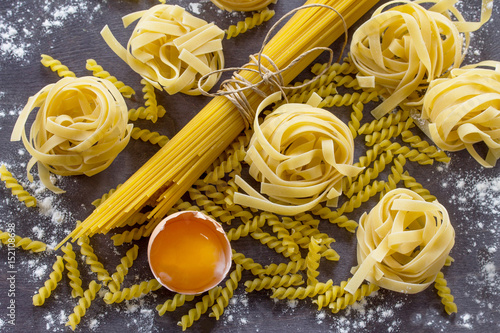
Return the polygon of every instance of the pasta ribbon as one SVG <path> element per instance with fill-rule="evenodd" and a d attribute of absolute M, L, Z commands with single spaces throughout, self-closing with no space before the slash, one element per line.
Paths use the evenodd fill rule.
<path fill-rule="evenodd" d="M 264 99 L 257 109 L 254 125 L 254 134 L 249 145 L 245 159 L 250 166 L 249 172 L 254 179 L 261 182 L 260 193 L 251 188 L 241 177 L 237 176 L 234 181 L 249 195 L 244 195 L 238 192 L 234 194 L 234 203 L 283 215 L 295 215 L 310 209 L 323 201 L 327 201 L 331 205 L 335 205 L 342 191 L 342 178 L 346 176 L 353 177 L 360 172 L 361 168 L 353 166 L 354 145 L 351 131 L 343 122 L 328 111 L 316 107 L 322 99 L 314 93 L 306 105 L 291 103 L 282 105 L 267 117 L 263 123 L 259 125 L 258 116 L 267 106 L 281 98 L 280 93 L 275 93 Z M 259 193 L 266 194 L 277 203 L 272 202 Z"/>
<path fill-rule="evenodd" d="M 125 49 L 113 36 L 108 26 L 103 27 L 101 34 L 105 41 L 112 50 L 136 72 L 157 89 L 165 89 L 170 95 L 180 92 L 190 95 L 199 95 L 198 81 L 204 75 L 224 67 L 224 59 L 221 42 L 225 32 L 212 23 L 209 23 L 186 12 L 184 8 L 174 5 L 161 5 L 152 6 L 149 10 L 136 12 L 123 17 L 124 27 L 139 19 Z M 206 78 L 200 85 L 203 90 L 208 91 L 215 85 L 221 74 L 219 73 Z"/>
<path fill-rule="evenodd" d="M 344 289 L 353 295 L 365 279 L 371 283 L 390 290 L 412 294 L 422 291 L 435 281 L 437 275 L 445 263 L 449 253 L 454 244 L 455 233 L 445 207 L 436 201 L 427 203 L 420 195 L 410 190 L 400 188 L 389 191 L 370 212 L 361 217 L 356 236 L 358 241 L 357 252 L 358 266 L 353 269 L 354 275 Z"/>
<path fill-rule="evenodd" d="M 487 61 L 452 70 L 449 77 L 435 80 L 431 83 L 423 101 L 422 119 L 428 120 L 428 131 L 435 144 L 440 148 L 447 151 L 457 151 L 465 148 L 478 163 L 487 168 L 493 167 L 500 156 L 500 62 L 492 61 Z M 473 146 L 479 142 L 484 143 L 489 149 L 486 158 L 481 157 Z"/>
<path fill-rule="evenodd" d="M 275 0 L 211 0 L 216 6 L 223 10 L 230 11 L 228 12 L 235 11 L 257 11 L 262 9 L 266 7 L 270 4 L 278 2 Z"/>
<path fill-rule="evenodd" d="M 11 137 L 11 141 L 18 141 L 22 138 L 23 144 L 32 157 L 27 165 L 28 179 L 34 181 L 30 171 L 36 162 L 42 183 L 53 192 L 60 193 L 65 192 L 51 183 L 49 172 L 64 176 L 84 174 L 91 177 L 107 168 L 128 143 L 133 125 L 128 124 L 127 107 L 122 96 L 116 87 L 109 81 L 89 76 L 78 78 L 67 77 L 61 79 L 56 83 L 47 85 L 36 94 L 30 98 L 16 121 Z M 31 112 L 38 108 L 36 118 L 31 127 L 29 140 L 26 134 L 25 126 Z"/>
<path fill-rule="evenodd" d="M 483 0 L 482 5 L 481 21 L 477 23 L 466 22 L 459 11 L 453 6 L 456 0 L 448 1 L 431 0 L 421 1 L 402 1 L 391 1 L 381 6 L 373 13 L 372 17 L 357 29 L 353 35 L 350 49 L 352 61 L 358 69 L 360 74 L 367 76 L 373 76 L 376 84 L 386 89 L 381 95 L 386 99 L 372 111 L 373 116 L 378 119 L 392 110 L 400 103 L 412 103 L 421 102 L 421 95 L 431 81 L 443 75 L 451 68 L 456 68 L 460 66 L 463 59 L 462 49 L 464 44 L 461 33 L 465 33 L 465 51 L 469 44 L 469 32 L 479 29 L 491 16 L 493 0 Z M 424 3 L 435 3 L 428 11 L 419 3 Z M 452 22 L 450 13 L 458 20 Z"/>

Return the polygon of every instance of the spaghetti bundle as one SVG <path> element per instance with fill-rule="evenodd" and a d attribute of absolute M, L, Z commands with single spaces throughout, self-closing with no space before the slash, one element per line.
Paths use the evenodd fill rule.
<path fill-rule="evenodd" d="M 332 205 L 336 205 L 338 198 L 342 192 L 342 180 L 344 176 L 355 177 L 362 169 L 352 165 L 354 153 L 354 144 L 351 132 L 344 123 L 330 112 L 317 107 L 322 99 L 315 93 L 306 104 L 289 103 L 282 105 L 275 110 L 259 126 L 258 115 L 269 104 L 280 99 L 280 92 L 272 94 L 260 104 L 257 110 L 254 125 L 254 134 L 249 144 L 245 160 L 250 166 L 250 173 L 254 179 L 261 182 L 260 193 L 265 194 L 276 201 L 275 204 L 254 190 L 240 178 L 236 178 L 237 183 L 249 196 L 237 192 L 234 196 L 234 203 L 284 215 L 295 215 L 310 209 L 326 199 Z"/>
<path fill-rule="evenodd" d="M 455 233 L 445 207 L 437 202 L 427 202 L 418 194 L 408 189 L 400 188 L 388 192 L 368 214 L 364 214 L 360 219 L 359 227 L 356 234 L 358 243 L 357 252 L 358 265 L 352 278 L 344 289 L 352 293 L 360 286 L 364 279 L 379 286 L 390 290 L 412 294 L 420 292 L 432 284 L 445 263 L 449 253 L 454 244 Z"/>
<path fill-rule="evenodd" d="M 140 18 L 128 42 L 126 49 L 116 40 L 107 26 L 102 30 L 101 34 L 110 48 L 136 72 L 158 89 L 164 88 L 170 95 L 180 92 L 190 95 L 199 95 L 198 80 L 204 75 L 224 67 L 224 59 L 221 42 L 225 32 L 213 24 L 209 23 L 190 14 L 181 7 L 174 5 L 163 5 L 159 4 L 146 11 L 139 11 L 123 17 L 123 22 L 125 27 Z M 220 74 L 208 77 L 200 86 L 207 92 L 214 86 L 220 76 Z"/>
<path fill-rule="evenodd" d="M 25 147 L 32 156 L 27 166 L 29 181 L 34 180 L 29 170 L 37 163 L 40 179 L 46 187 L 57 193 L 65 192 L 51 183 L 49 172 L 65 176 L 83 174 L 91 176 L 107 168 L 128 143 L 133 125 L 127 124 L 128 118 L 127 107 L 121 94 L 115 86 L 107 80 L 91 77 L 84 77 L 78 78 L 66 77 L 53 84 L 47 85 L 36 94 L 29 98 L 28 102 L 20 114 L 12 133 L 11 140 L 16 142 L 22 138 Z M 39 107 L 35 120 L 32 124 L 28 140 L 25 129 L 26 122 L 32 111 Z"/>
<path fill-rule="evenodd" d="M 129 217 L 139 210 L 148 206 L 153 207 L 148 214 L 149 222 L 147 228 L 156 226 L 176 202 L 224 150 L 245 129 L 245 121 L 236 108 L 226 97 L 219 96 L 212 99 L 190 122 L 118 189 L 67 237 L 75 239 L 85 235 L 104 233 L 115 227 L 124 225 Z M 297 12 L 264 48 L 263 53 L 273 60 L 277 68 L 284 68 L 300 55 L 313 47 L 330 45 L 344 33 L 344 22 L 333 10 L 323 7 L 311 7 Z M 305 4 L 322 4 L 332 6 L 343 16 L 346 23 L 349 27 L 378 1 L 374 0 L 359 1 L 355 0 L 310 0 Z M 284 84 L 288 83 L 307 67 L 317 56 L 319 51 L 302 57 L 290 70 L 283 73 Z M 262 99 L 255 91 L 246 92 L 249 104 L 256 107 Z M 240 75 L 250 82 L 261 81 L 258 73 L 243 70 Z"/>
<path fill-rule="evenodd" d="M 257 11 L 263 9 L 272 3 L 276 3 L 278 0 L 211 0 L 215 5 L 221 9 L 229 11 Z"/>
<path fill-rule="evenodd" d="M 435 0 L 410 2 L 406 0 L 388 2 L 377 9 L 373 14 L 371 18 L 354 32 L 351 44 L 351 58 L 361 75 L 375 78 L 375 83 L 384 88 L 382 96 L 386 99 L 371 112 L 378 119 L 394 109 L 399 103 L 420 103 L 424 91 L 430 82 L 446 73 L 451 68 L 456 68 L 460 66 L 463 59 L 462 49 L 464 44 L 464 38 L 461 33 L 465 33 L 465 51 L 469 44 L 468 32 L 479 29 L 491 16 L 491 0 L 483 0 L 481 22 L 476 23 L 466 22 L 458 10 L 453 7 L 454 1 L 443 1 Z M 428 11 L 418 3 L 435 3 Z M 458 20 L 453 22 L 449 17 L 451 12 Z M 390 8 L 393 4 L 401 4 Z"/>
<path fill-rule="evenodd" d="M 422 119 L 429 120 L 428 131 L 435 144 L 443 150 L 454 151 L 465 149 L 484 167 L 493 167 L 500 155 L 500 62 L 487 61 L 452 70 L 449 77 L 436 80 L 431 83 L 423 101 Z M 480 156 L 473 146 L 481 141 L 490 149 L 485 159 Z"/>

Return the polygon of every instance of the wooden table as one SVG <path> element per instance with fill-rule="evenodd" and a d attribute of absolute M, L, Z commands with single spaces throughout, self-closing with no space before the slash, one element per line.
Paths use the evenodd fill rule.
<path fill-rule="evenodd" d="M 450 153 L 451 159 L 449 165 L 438 163 L 428 167 L 408 162 L 406 169 L 447 207 L 456 231 L 456 243 L 451 253 L 456 262 L 443 270 L 459 309 L 457 314 L 447 316 L 435 290 L 431 287 L 418 295 L 406 295 L 382 290 L 358 304 L 334 315 L 327 308 L 319 312 L 309 299 L 294 301 L 276 301 L 270 298 L 271 291 L 246 293 L 241 283 L 221 319 L 217 321 L 205 314 L 189 330 L 197 332 L 466 332 L 496 332 L 500 330 L 500 293 L 498 270 L 500 263 L 500 212 L 498 203 L 500 198 L 500 180 L 497 167 L 490 169 L 481 168 L 466 152 Z M 40 54 L 48 54 L 61 61 L 79 76 L 92 74 L 84 68 L 86 59 L 93 58 L 108 71 L 136 89 L 137 98 L 127 101 L 129 107 L 138 107 L 142 103 L 140 78 L 108 48 L 98 33 L 107 23 L 119 41 L 125 44 L 132 28 L 123 29 L 120 17 L 132 12 L 149 8 L 158 1 L 37 0 L 29 1 L 14 0 L 0 3 L 0 145 L 2 149 L 0 160 L 38 201 L 38 208 L 27 208 L 15 198 L 5 186 L 0 186 L 0 229 L 5 230 L 8 223 L 13 223 L 17 234 L 41 240 L 53 246 L 72 230 L 76 220 L 83 220 L 93 209 L 91 202 L 124 181 L 154 154 L 159 147 L 133 139 L 108 169 L 93 177 L 82 176 L 58 178 L 57 183 L 68 192 L 58 196 L 42 188 L 35 171 L 36 184 L 29 185 L 25 170 L 29 157 L 21 142 L 9 142 L 10 135 L 18 114 L 29 97 L 46 85 L 58 81 L 57 75 L 40 64 Z M 67 331 L 64 325 L 78 300 L 72 298 L 66 274 L 53 294 L 42 307 L 33 307 L 31 298 L 48 277 L 57 251 L 37 254 L 17 249 L 15 264 L 9 267 L 6 245 L 0 251 L 0 332 Z M 194 306 L 194 301 L 160 317 L 154 307 L 173 296 L 172 292 L 162 289 L 139 299 L 109 306 L 98 296 L 78 326 L 78 331 L 115 332 L 180 332 L 176 322 Z M 210 99 L 179 94 L 172 96 L 157 91 L 158 102 L 166 107 L 167 114 L 155 123 L 143 120 L 135 122 L 136 126 L 155 130 L 172 138 Z M 243 65 L 250 55 L 256 52 L 268 28 L 284 13 L 302 4 L 303 0 L 280 0 L 272 7 L 277 15 L 268 23 L 236 38 L 223 41 L 227 67 Z M 321 262 L 319 279 L 324 281 L 331 277 L 337 284 L 350 277 L 350 268 L 356 264 L 355 254 L 356 242 L 354 235 L 323 220 L 319 229 L 337 239 L 333 245 L 342 259 L 337 262 Z M 500 29 L 499 10 L 495 5 L 492 21 L 473 34 L 470 52 L 464 63 L 500 59 L 500 45 L 496 38 Z M 170 4 L 179 4 L 207 21 L 213 21 L 222 29 L 245 18 L 246 14 L 222 12 L 209 1 L 171 0 Z M 108 235 L 97 235 L 92 240 L 95 251 L 107 269 L 112 272 L 131 245 L 114 247 Z M 263 264 L 282 261 L 274 252 L 249 236 L 233 243 L 235 249 Z M 139 256 L 122 285 L 129 286 L 152 278 L 146 259 L 147 238 L 136 242 L 139 246 Z M 480 7 L 477 0 L 459 4 L 468 20 L 478 20 Z M 95 277 L 77 254 L 85 287 Z M 355 220 L 377 202 L 372 200 L 348 216 Z M 350 108 L 334 108 L 330 111 L 348 120 Z M 6 307 L 15 300 L 15 327 L 9 323 L 11 310 Z M 364 148 L 362 138 L 358 138 L 356 156 L 361 156 Z M 253 278 L 248 272 L 244 272 L 243 281 Z M 350 32 L 369 18 L 368 13 Z M 367 113 L 364 122 L 373 120 Z M 338 52 L 338 42 L 333 48 Z"/>

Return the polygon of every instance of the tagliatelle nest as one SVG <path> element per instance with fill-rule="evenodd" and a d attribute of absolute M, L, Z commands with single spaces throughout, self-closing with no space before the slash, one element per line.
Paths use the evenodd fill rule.
<path fill-rule="evenodd" d="M 258 108 L 254 127 L 255 132 L 250 142 L 245 160 L 250 166 L 250 174 L 261 183 L 260 193 L 254 190 L 240 178 L 236 178 L 237 183 L 249 196 L 236 192 L 234 198 L 235 203 L 284 215 L 295 215 L 310 209 L 322 201 L 327 201 L 329 205 L 335 205 L 342 192 L 342 178 L 346 176 L 353 177 L 363 169 L 353 166 L 354 148 L 352 133 L 344 123 L 330 112 L 317 107 L 322 98 L 314 94 L 307 104 L 287 103 L 274 110 L 259 126 L 257 116 L 267 106 L 280 98 L 280 93 L 275 93 L 264 100 Z M 261 193 L 267 195 L 276 202 L 268 201 Z"/>
<path fill-rule="evenodd" d="M 36 162 L 40 177 L 45 186 L 55 192 L 64 192 L 50 182 L 49 172 L 65 176 L 83 174 L 91 176 L 107 168 L 128 143 L 133 125 L 128 124 L 128 110 L 122 95 L 114 85 L 109 81 L 93 77 L 84 77 L 78 78 L 66 77 L 41 89 L 37 94 L 31 97 L 19 116 L 13 131 L 11 139 L 16 141 L 22 139 L 25 147 L 32 157 L 27 167 L 29 180 L 34 180 L 29 172 Z M 31 127 L 28 140 L 25 129 L 26 123 L 31 112 L 39 107 L 36 118 Z"/>
<path fill-rule="evenodd" d="M 156 5 L 148 10 L 132 13 L 122 18 L 125 27 L 140 18 L 129 40 L 126 49 L 116 40 L 107 26 L 102 30 L 101 34 L 111 49 L 136 72 L 158 89 L 164 89 L 170 94 L 181 92 L 190 95 L 199 95 L 198 81 L 202 76 L 224 67 L 224 56 L 222 50 L 222 40 L 225 32 L 212 23 L 209 23 L 186 12 L 184 8 L 173 5 Z M 201 88 L 206 91 L 210 90 L 216 83 L 220 77 L 221 73 L 208 76 L 201 84 Z"/>

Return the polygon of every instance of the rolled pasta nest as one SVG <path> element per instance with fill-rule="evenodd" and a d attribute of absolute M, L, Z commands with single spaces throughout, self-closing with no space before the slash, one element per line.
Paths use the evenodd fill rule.
<path fill-rule="evenodd" d="M 209 23 L 186 12 L 184 8 L 176 5 L 163 5 L 159 4 L 145 11 L 136 12 L 123 17 L 124 27 L 139 19 L 129 40 L 126 49 L 116 40 L 107 26 L 101 31 L 101 35 L 112 50 L 136 72 L 158 89 L 165 89 L 170 95 L 180 92 L 190 95 L 197 95 L 201 94 L 198 83 L 202 76 L 220 69 L 224 68 L 224 56 L 222 50 L 222 40 L 225 32 L 212 23 Z M 220 77 L 220 72 L 206 78 L 200 85 L 203 90 L 208 91 L 214 86 Z"/>
<path fill-rule="evenodd" d="M 372 210 L 361 217 L 356 236 L 358 241 L 357 252 L 358 266 L 353 269 L 354 275 L 345 289 L 351 293 L 357 289 L 364 279 L 379 286 L 393 291 L 413 294 L 423 290 L 433 283 L 437 275 L 445 264 L 448 255 L 454 244 L 455 233 L 445 207 L 436 201 L 432 202 L 427 202 L 418 194 L 408 189 L 398 188 L 388 192 Z"/>
<path fill-rule="evenodd" d="M 412 2 L 403 0 L 389 2 L 381 6 L 373 13 L 372 17 L 356 30 L 353 36 L 350 48 L 350 55 L 361 76 L 373 77 L 376 83 L 381 89 L 381 94 L 386 99 L 371 112 L 378 119 L 394 109 L 398 104 L 419 105 L 426 88 L 430 82 L 446 73 L 452 68 L 459 68 L 463 59 L 462 49 L 467 50 L 469 43 L 469 32 L 477 29 L 488 20 L 492 9 L 487 7 L 488 0 L 483 1 L 482 22 L 465 22 L 461 14 L 453 5 L 454 1 L 440 2 L 436 0 L 424 1 L 435 5 L 427 10 L 420 5 L 423 1 Z M 457 19 L 452 21 L 451 14 Z"/>
<path fill-rule="evenodd" d="M 56 193 L 65 192 L 51 183 L 49 172 L 60 175 L 78 175 L 83 174 L 91 176 L 107 168 L 128 143 L 133 125 L 128 124 L 128 110 L 125 102 L 121 94 L 115 86 L 109 81 L 93 77 L 84 77 L 78 78 L 66 77 L 41 89 L 37 94 L 29 98 L 28 102 L 20 114 L 12 133 L 11 140 L 17 141 L 22 138 L 23 144 L 32 157 L 27 166 L 28 178 L 33 181 L 30 170 L 37 162 L 40 178 L 44 185 Z M 28 140 L 25 129 L 29 115 L 38 107 L 35 119 L 31 126 Z"/>
<path fill-rule="evenodd" d="M 249 172 L 252 177 L 261 183 L 260 193 L 254 190 L 240 178 L 236 178 L 236 182 L 248 195 L 236 192 L 234 199 L 235 203 L 284 215 L 295 215 L 310 209 L 322 201 L 327 201 L 330 206 L 336 205 L 338 197 L 342 194 L 342 178 L 346 176 L 353 177 L 360 172 L 361 168 L 353 166 L 354 144 L 351 131 L 343 122 L 331 113 L 316 106 L 322 101 L 316 93 L 306 104 L 290 103 L 281 105 L 268 116 L 261 125 L 258 121 L 258 115 L 265 107 L 281 98 L 280 93 L 274 93 L 268 97 L 259 105 L 254 125 L 254 133 L 248 147 L 245 161 L 250 165 Z M 269 195 L 270 201 L 259 193 Z"/>
<path fill-rule="evenodd" d="M 423 102 L 422 118 L 429 121 L 428 132 L 435 144 L 443 150 L 454 151 L 465 149 L 484 167 L 493 167 L 500 156 L 500 62 L 492 61 L 488 61 L 477 64 L 465 66 L 459 69 L 452 70 L 449 77 L 433 81 L 430 85 Z M 483 143 L 489 148 L 486 158 L 481 157 L 474 147 L 475 143 Z"/>
<path fill-rule="evenodd" d="M 276 3 L 278 0 L 211 0 L 215 5 L 221 9 L 231 12 L 232 11 L 257 11 L 263 9 L 272 3 Z"/>

